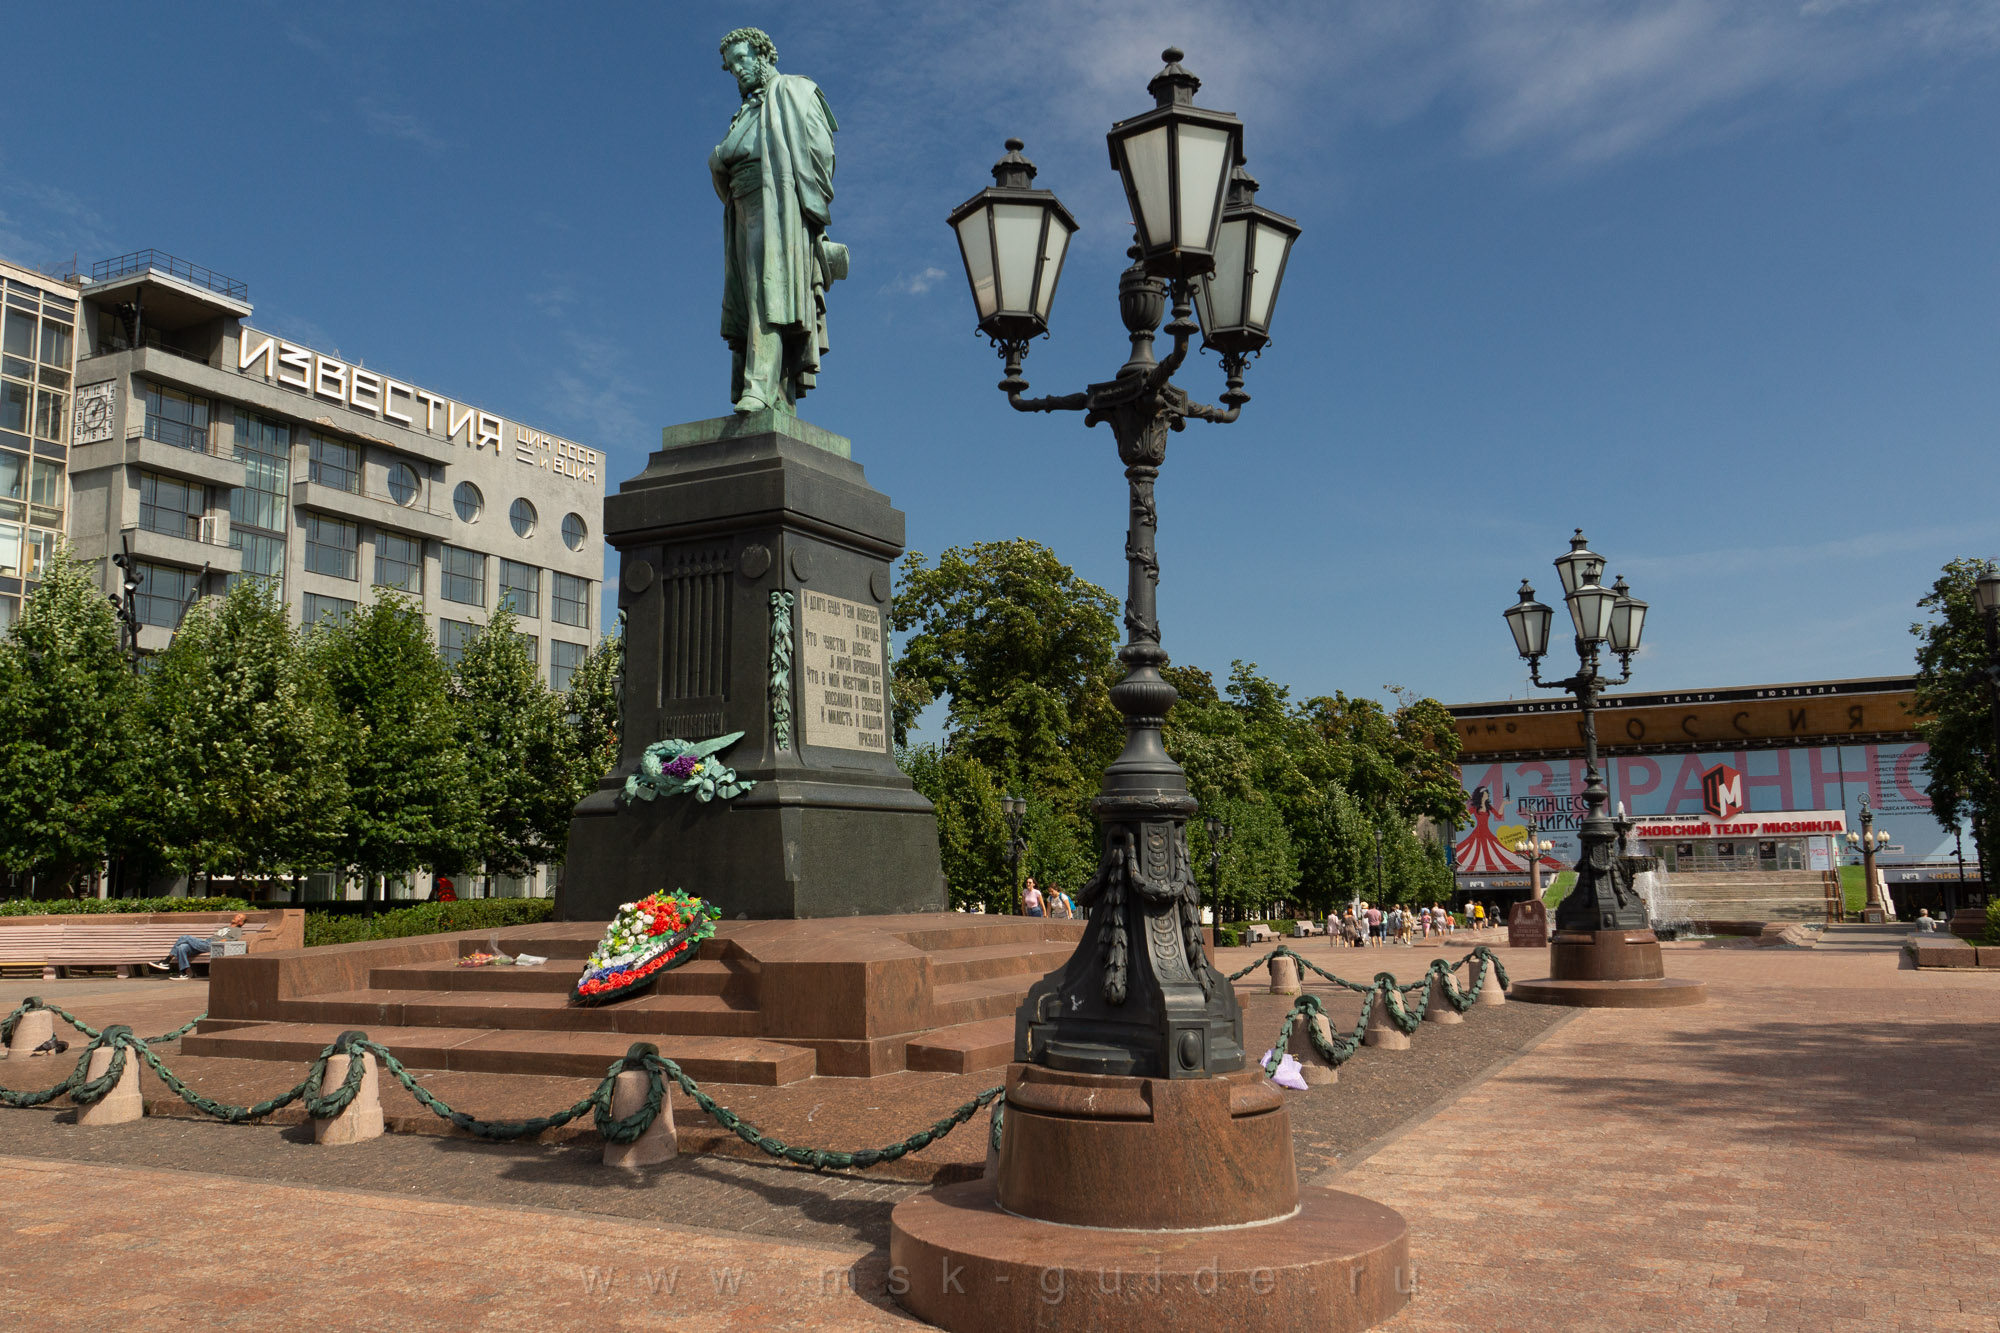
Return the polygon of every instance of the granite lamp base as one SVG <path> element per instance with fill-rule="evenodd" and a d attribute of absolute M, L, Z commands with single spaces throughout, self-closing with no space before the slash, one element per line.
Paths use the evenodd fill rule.
<path fill-rule="evenodd" d="M 1510 999 L 1521 1002 L 1596 1008 L 1654 1008 L 1686 1006 L 1706 1002 L 1706 986 L 1702 982 L 1666 977 L 1659 940 L 1651 928 L 1589 931 L 1558 931 L 1550 943 L 1551 976 L 1547 978 L 1516 982 L 1510 989 Z"/>
<path fill-rule="evenodd" d="M 1359 1330 L 1394 1315 L 1414 1287 L 1405 1221 L 1394 1210 L 1357 1196 L 1298 1185 L 1284 1098 L 1255 1068 L 1215 1078 L 1178 1080 L 1081 1074 L 1018 1063 L 1009 1069 L 1004 1139 L 993 1178 L 937 1188 L 904 1201 L 892 1213 L 890 1292 L 911 1312 L 946 1329 L 1213 1330 L 1225 1328 Z"/>

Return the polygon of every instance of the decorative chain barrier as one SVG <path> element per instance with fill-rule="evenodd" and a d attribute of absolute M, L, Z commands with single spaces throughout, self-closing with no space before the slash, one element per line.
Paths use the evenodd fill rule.
<path fill-rule="evenodd" d="M 160 1037 L 140 1038 L 122 1023 L 95 1030 L 60 1007 L 29 996 L 0 1023 L 0 1045 L 9 1040 L 23 1014 L 45 1009 L 90 1039 L 70 1074 L 41 1092 L 0 1088 L 0 1106 L 23 1108 L 45 1105 L 66 1094 L 78 1106 L 96 1105 L 118 1084 L 132 1051 L 187 1105 L 230 1124 L 257 1120 L 298 1100 L 313 1119 L 331 1119 L 346 1110 L 359 1093 L 365 1071 L 364 1055 L 370 1055 L 424 1107 L 461 1130 L 485 1139 L 508 1141 L 536 1135 L 592 1112 L 596 1130 L 608 1143 L 634 1143 L 664 1111 L 669 1079 L 724 1129 L 768 1155 L 816 1170 L 865 1169 L 898 1159 L 938 1141 L 991 1105 L 989 1144 L 999 1147 L 1004 1121 L 1004 1088 L 989 1088 L 928 1127 L 886 1147 L 855 1151 L 787 1145 L 714 1100 L 674 1060 L 661 1056 L 653 1043 L 637 1042 L 609 1067 L 596 1088 L 571 1106 L 552 1115 L 516 1121 L 487 1122 L 455 1109 L 424 1086 L 389 1049 L 358 1031 L 344 1032 L 318 1054 L 301 1082 L 272 1098 L 246 1106 L 217 1102 L 194 1091 L 168 1068 L 152 1047 L 186 1035 L 206 1014 Z M 1420 981 L 1404 985 L 1386 971 L 1367 984 L 1345 980 L 1282 946 L 1227 978 L 1234 982 L 1281 955 L 1367 1000 L 1352 1033 L 1325 1039 L 1311 1020 L 1326 1014 L 1319 995 L 1302 994 L 1286 1014 L 1264 1068 L 1274 1074 L 1296 1023 L 1304 1014 L 1315 1051 L 1332 1066 L 1343 1064 L 1362 1046 L 1378 995 L 1391 1023 L 1406 1033 L 1415 1033 L 1429 1005 L 1433 977 L 1448 1002 L 1461 1013 L 1473 1005 L 1490 971 L 1504 990 L 1509 984 L 1504 967 L 1486 946 L 1477 947 L 1456 965 L 1435 958 Z M 644 1073 L 649 1086 L 638 1110 L 622 1118 L 612 1115 L 612 1093 L 620 1073 Z M 1462 991 L 1452 977 L 1456 966 L 1475 959 L 1486 963 Z M 324 1087 L 329 1058 L 347 1057 L 346 1075 L 334 1089 Z M 87 1076 L 92 1054 L 101 1049 L 110 1051 L 106 1070 L 95 1078 Z M 1411 1003 L 1403 997 L 1421 987 L 1426 993 Z"/>

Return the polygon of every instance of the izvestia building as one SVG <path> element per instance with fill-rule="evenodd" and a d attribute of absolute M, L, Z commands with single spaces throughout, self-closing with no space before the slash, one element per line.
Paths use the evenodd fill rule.
<path fill-rule="evenodd" d="M 193 597 L 220 593 L 241 577 L 270 581 L 301 625 L 349 611 L 385 586 L 416 597 L 448 659 L 499 606 L 512 609 L 543 678 L 561 689 L 597 637 L 602 571 L 603 454 L 256 324 L 245 284 L 158 252 L 144 251 L 98 264 L 77 286 L 80 310 L 69 453 L 69 537 L 78 556 L 98 562 L 107 594 L 121 583 L 109 557 L 128 547 L 144 577 L 137 596 L 141 650 L 163 649 Z"/>

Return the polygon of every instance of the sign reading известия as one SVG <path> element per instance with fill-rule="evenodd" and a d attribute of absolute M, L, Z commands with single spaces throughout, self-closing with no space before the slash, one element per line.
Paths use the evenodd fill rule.
<path fill-rule="evenodd" d="M 500 455 L 504 452 L 509 423 L 492 414 L 274 336 L 243 327 L 237 358 L 237 372 L 400 425 L 404 428 Z M 516 423 L 511 428 L 514 455 L 517 462 L 583 481 L 597 481 L 601 456 L 594 450 Z"/>
<path fill-rule="evenodd" d="M 805 590 L 799 592 L 800 638 L 798 657 L 805 742 L 810 745 L 887 754 L 888 740 L 881 613 L 876 607 Z"/>

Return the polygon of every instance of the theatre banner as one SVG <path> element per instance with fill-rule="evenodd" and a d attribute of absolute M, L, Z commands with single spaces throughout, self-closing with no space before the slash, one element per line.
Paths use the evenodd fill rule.
<path fill-rule="evenodd" d="M 1621 801 L 1634 818 L 1680 817 L 1693 824 L 1780 826 L 1797 822 L 1800 833 L 1826 834 L 1857 828 L 1864 793 L 1874 812 L 1875 827 L 1890 832 L 1892 842 L 1880 858 L 1884 866 L 1947 861 L 1954 853 L 1953 831 L 1935 821 L 1925 788 L 1927 747 L 1921 741 L 1616 756 L 1601 763 L 1613 812 Z M 1514 848 L 1532 830 L 1556 848 L 1544 865 L 1544 874 L 1574 865 L 1583 813 L 1584 764 L 1581 758 L 1500 762 L 1471 758 L 1460 769 L 1467 802 L 1454 849 L 1460 876 L 1526 877 L 1528 866 Z M 1841 828 L 1820 827 L 1842 821 Z"/>

